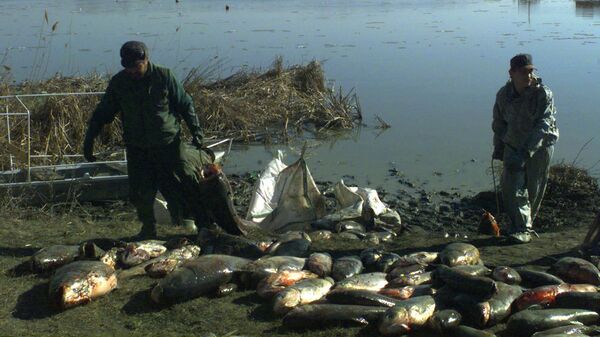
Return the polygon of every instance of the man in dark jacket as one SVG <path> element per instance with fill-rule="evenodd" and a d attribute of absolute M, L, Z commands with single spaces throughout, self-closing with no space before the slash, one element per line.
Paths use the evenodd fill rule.
<path fill-rule="evenodd" d="M 137 210 L 138 217 L 143 225 L 138 237 L 143 238 L 156 237 L 156 222 L 153 211 L 154 198 L 159 188 L 169 203 L 174 203 L 178 206 L 187 205 L 194 213 L 197 222 L 204 220 L 200 207 L 196 207 L 200 201 L 197 187 L 202 178 L 198 171 L 201 167 L 188 157 L 192 154 L 181 139 L 181 127 L 180 118 L 184 120 L 192 135 L 193 143 L 199 150 L 202 146 L 203 135 L 190 97 L 169 69 L 149 62 L 147 46 L 142 42 L 128 41 L 120 49 L 121 63 L 124 69 L 112 77 L 102 99 L 96 108 L 90 120 L 84 142 L 84 156 L 86 160 L 92 162 L 96 160 L 93 154 L 94 139 L 99 135 L 104 124 L 111 123 L 119 111 L 123 129 L 123 137 L 127 151 L 127 163 L 130 191 L 130 198 Z M 239 230 L 232 229 L 233 234 L 240 234 Z"/>
<path fill-rule="evenodd" d="M 540 207 L 547 183 L 550 163 L 553 153 L 554 146 L 560 135 L 555 121 L 556 110 L 551 90 L 541 82 L 541 78 L 535 76 L 531 55 L 527 54 L 518 54 L 511 59 L 509 72 L 510 80 L 498 91 L 493 111 L 493 120 L 492 127 L 494 134 L 493 140 L 494 146 L 492 158 L 505 162 L 501 184 L 504 207 L 510 219 L 509 237 L 517 243 L 526 243 L 531 240 L 532 224 Z"/>

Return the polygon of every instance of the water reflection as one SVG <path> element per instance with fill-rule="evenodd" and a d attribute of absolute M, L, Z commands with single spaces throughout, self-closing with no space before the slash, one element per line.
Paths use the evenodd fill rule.
<path fill-rule="evenodd" d="M 520 12 L 525 11 L 527 12 L 528 22 L 529 23 L 531 23 L 531 17 L 532 9 L 535 9 L 539 4 L 540 0 L 518 0 L 518 8 Z"/>
<path fill-rule="evenodd" d="M 591 0 L 581 1 L 576 0 L 575 3 L 576 16 L 580 17 L 589 18 L 600 15 L 600 1 Z"/>

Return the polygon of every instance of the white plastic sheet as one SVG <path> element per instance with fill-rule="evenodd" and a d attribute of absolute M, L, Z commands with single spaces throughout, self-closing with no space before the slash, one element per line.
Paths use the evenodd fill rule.
<path fill-rule="evenodd" d="M 299 160 L 285 168 L 282 159 L 282 153 L 278 152 L 277 156 L 267 167 L 255 187 L 248 216 L 251 220 L 258 222 L 262 229 L 272 232 L 283 232 L 291 230 L 303 230 L 309 227 L 311 222 L 325 216 L 325 202 L 302 156 Z"/>

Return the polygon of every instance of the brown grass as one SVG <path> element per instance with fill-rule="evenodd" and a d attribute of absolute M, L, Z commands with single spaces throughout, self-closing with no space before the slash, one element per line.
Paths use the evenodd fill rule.
<path fill-rule="evenodd" d="M 304 130 L 315 130 L 319 132 L 332 129 L 352 129 L 361 118 L 360 106 L 357 96 L 351 91 L 346 93 L 326 87 L 323 69 L 317 61 L 284 68 L 282 58 L 276 58 L 271 68 L 265 71 L 241 71 L 227 78 L 208 83 L 207 79 L 203 76 L 206 72 L 199 68 L 192 69 L 184 79 L 184 86 L 193 99 L 195 107 L 206 135 L 210 137 L 222 138 L 231 137 L 237 141 L 250 142 L 281 142 L 298 135 Z M 66 161 L 64 156 L 81 153 L 81 146 L 89 118 L 99 100 L 99 96 L 57 96 L 38 98 L 22 98 L 32 112 L 31 154 L 52 155 L 47 164 Z M 7 80 L 0 81 L 0 95 L 40 93 L 104 91 L 108 80 L 107 76 L 92 74 L 82 77 L 64 77 L 59 75 L 40 82 L 25 82 L 14 86 Z M 27 127 L 26 118 L 10 117 L 12 147 L 0 146 L 0 170 L 9 169 L 9 153 L 19 156 L 27 151 Z M 96 152 L 112 152 L 121 147 L 121 127 L 118 121 L 104 128 L 95 148 Z M 25 112 L 24 108 L 14 99 L 0 100 L 1 111 Z M 6 121 L 4 117 L 0 124 L 0 143 L 5 144 L 7 132 Z"/>

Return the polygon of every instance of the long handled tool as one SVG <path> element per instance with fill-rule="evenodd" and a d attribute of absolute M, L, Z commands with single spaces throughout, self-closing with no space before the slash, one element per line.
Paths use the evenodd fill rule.
<path fill-rule="evenodd" d="M 496 205 L 496 217 L 499 217 L 500 215 L 500 211 L 498 193 L 498 188 L 496 182 L 494 164 L 494 159 L 492 159 L 491 162 L 492 177 L 493 179 L 494 190 Z"/>

